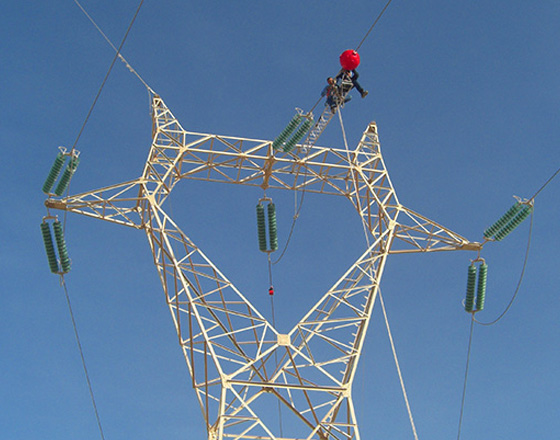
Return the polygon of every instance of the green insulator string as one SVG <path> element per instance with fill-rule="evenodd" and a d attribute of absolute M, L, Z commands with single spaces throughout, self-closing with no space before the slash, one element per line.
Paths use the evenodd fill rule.
<path fill-rule="evenodd" d="M 314 123 L 314 120 L 311 118 L 306 118 L 302 125 L 298 129 L 294 134 L 285 144 L 283 150 L 285 152 L 290 152 L 295 146 L 299 141 L 301 141 L 306 134 L 310 129 Z"/>
<path fill-rule="evenodd" d="M 272 145 L 273 149 L 276 150 L 280 149 L 285 142 L 292 133 L 299 125 L 303 116 L 297 113 L 288 124 L 286 127 L 278 136 L 274 141 Z"/>
<path fill-rule="evenodd" d="M 259 250 L 263 252 L 267 252 L 266 228 L 265 217 L 264 206 L 260 203 L 256 205 L 257 220 L 258 236 Z"/>
<path fill-rule="evenodd" d="M 515 215 L 521 210 L 523 205 L 519 202 L 516 202 L 502 217 L 491 226 L 484 231 L 484 237 L 488 239 L 491 238 L 499 231 L 508 224 L 510 220 L 512 220 Z"/>
<path fill-rule="evenodd" d="M 474 297 L 475 293 L 476 275 L 476 266 L 473 264 L 468 267 L 468 274 L 466 294 L 465 305 L 465 311 L 469 312 L 473 312 Z"/>
<path fill-rule="evenodd" d="M 60 197 L 68 187 L 69 183 L 79 164 L 80 160 L 78 155 L 73 154 L 71 157 L 69 162 L 58 184 L 55 189 L 54 194 Z"/>
<path fill-rule="evenodd" d="M 59 272 L 59 268 L 55 250 L 51 232 L 50 225 L 45 222 L 41 222 L 41 230 L 43 238 L 44 244 L 46 250 L 50 271 L 55 274 Z"/>
<path fill-rule="evenodd" d="M 70 268 L 70 261 L 63 233 L 62 225 L 57 219 L 53 222 L 54 238 L 54 242 L 49 223 L 46 222 L 47 216 L 41 224 L 41 230 L 42 234 L 48 261 L 51 272 L 57 274 L 64 274 L 69 272 Z M 55 242 L 58 250 L 59 259 L 58 261 L 55 246 Z"/>
<path fill-rule="evenodd" d="M 514 230 L 529 216 L 533 209 L 533 199 L 524 202 L 518 201 L 497 221 L 491 226 L 485 230 L 483 235 L 486 240 L 490 240 L 501 241 Z"/>
<path fill-rule="evenodd" d="M 471 313 L 475 313 L 481 311 L 484 307 L 487 279 L 488 267 L 484 260 L 480 258 L 476 260 L 472 261 L 471 265 L 469 265 L 468 270 L 466 296 L 464 306 L 466 312 Z M 477 277 L 477 268 L 475 263 L 480 261 L 481 263 L 478 268 L 478 280 Z M 476 289 L 476 301 L 475 298 L 475 287 Z"/>
<path fill-rule="evenodd" d="M 61 269 L 61 273 L 68 273 L 70 270 L 70 260 L 68 254 L 64 237 L 63 232 L 62 224 L 57 220 L 53 224 L 53 228 L 59 256 L 60 260 Z"/>
<path fill-rule="evenodd" d="M 534 208 L 530 205 L 524 205 L 520 212 L 511 220 L 501 229 L 494 236 L 497 241 L 500 241 L 508 235 L 515 229 L 530 215 Z"/>
<path fill-rule="evenodd" d="M 267 208 L 268 214 L 269 235 L 270 247 L 270 251 L 273 252 L 277 250 L 278 248 L 277 225 L 276 216 L 276 211 L 274 203 L 270 202 Z"/>
<path fill-rule="evenodd" d="M 533 226 L 533 215 L 531 215 L 531 218 L 527 243 L 523 265 L 519 279 L 516 288 L 512 297 L 508 304 L 502 313 L 494 320 L 490 322 L 482 322 L 475 320 L 478 324 L 486 326 L 494 325 L 502 319 L 510 309 L 518 294 L 520 289 L 528 261 L 529 252 L 531 243 L 532 232 Z"/>
<path fill-rule="evenodd" d="M 66 160 L 66 156 L 63 151 L 60 151 L 55 159 L 54 163 L 43 185 L 42 189 L 45 194 L 49 194 L 53 187 L 59 175 Z"/>
<path fill-rule="evenodd" d="M 484 263 L 479 266 L 478 273 L 477 293 L 476 300 L 476 311 L 482 311 L 484 307 L 487 279 L 488 265 Z"/>
<path fill-rule="evenodd" d="M 256 207 L 257 219 L 257 227 L 259 247 L 260 251 L 269 253 L 274 252 L 278 249 L 278 241 L 277 230 L 276 211 L 275 206 L 270 199 L 264 198 L 259 201 Z M 268 224 L 268 229 L 266 225 L 265 209 L 262 203 L 263 200 L 270 200 L 267 206 Z M 267 229 L 268 231 L 268 241 L 267 238 Z"/>

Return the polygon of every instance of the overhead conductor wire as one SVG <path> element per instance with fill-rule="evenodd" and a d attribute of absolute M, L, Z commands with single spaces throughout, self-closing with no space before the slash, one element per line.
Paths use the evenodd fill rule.
<path fill-rule="evenodd" d="M 372 25 L 363 38 L 355 49 L 357 51 L 361 46 L 367 38 L 388 7 L 392 1 L 393 0 L 389 0 Z"/>
<path fill-rule="evenodd" d="M 88 13 L 78 1 L 79 0 L 73 0 L 76 4 L 82 11 L 93 25 L 98 31 L 105 40 L 113 49 L 120 60 L 124 63 L 128 70 L 136 76 L 142 83 L 147 89 L 147 90 L 153 94 L 156 94 L 138 73 L 128 62 L 120 52 L 120 50 L 124 42 L 124 40 L 118 50 L 115 46 L 102 30 Z"/>
<path fill-rule="evenodd" d="M 103 430 L 95 398 L 85 359 L 83 348 L 81 343 L 76 321 L 73 311 L 67 286 L 65 281 L 64 274 L 60 274 L 60 281 L 63 288 L 70 315 L 75 337 L 78 347 L 86 380 L 101 438 L 105 439 Z M 92 113 L 94 108 L 117 58 L 120 57 L 122 61 L 126 64 L 130 71 L 136 74 L 136 75 L 149 90 L 153 92 L 136 72 L 130 66 L 122 56 L 120 56 L 120 52 L 124 44 L 144 1 L 145 0 L 141 0 L 132 19 L 122 40 L 118 49 L 116 49 L 116 54 L 104 78 L 74 142 L 70 152 L 74 152 L 75 148 Z M 77 0 L 73 0 L 75 2 L 114 49 L 115 48 L 105 35 Z M 66 223 L 66 212 L 65 210 L 64 221 L 64 230 Z M 69 185 L 65 195 L 69 195 Z"/>
<path fill-rule="evenodd" d="M 120 52 L 127 38 L 130 31 L 141 8 L 143 4 L 144 0 L 141 0 L 132 19 L 120 44 L 99 89 L 89 110 L 82 126 L 74 143 L 72 147 L 72 151 L 74 150 L 81 135 L 91 115 L 93 110 L 109 76 L 116 61 L 119 58 Z M 97 29 L 98 29 L 107 41 L 108 39 L 87 13 L 77 0 L 73 0 L 94 24 Z M 141 81 L 147 86 L 143 80 Z"/>
<path fill-rule="evenodd" d="M 468 373 L 469 369 L 471 349 L 473 336 L 473 331 L 475 319 L 474 320 L 474 313 L 472 316 L 470 328 L 468 345 L 466 365 L 465 370 L 464 381 L 459 419 L 457 440 L 460 440 L 461 431 L 465 402 L 467 386 Z"/>
<path fill-rule="evenodd" d="M 528 238 L 525 254 L 524 261 L 521 272 L 520 277 L 513 295 L 510 301 L 502 313 L 494 320 L 490 322 L 481 322 L 473 318 L 476 323 L 481 325 L 488 326 L 495 324 L 503 318 L 509 310 L 518 295 L 525 272 L 528 261 L 529 253 L 532 237 L 533 226 L 534 220 L 534 214 L 532 211 L 531 216 Z M 560 168 L 558 168 L 551 176 L 535 193 L 528 201 L 529 203 L 533 203 L 536 198 L 552 181 L 560 172 Z"/>
<path fill-rule="evenodd" d="M 495 324 L 501 320 L 504 317 L 511 307 L 519 292 L 526 268 L 527 264 L 532 237 L 534 213 L 531 213 L 531 217 L 528 238 L 523 265 L 519 280 L 513 295 L 510 301 L 502 313 L 497 318 L 490 322 L 484 322 L 478 321 L 475 317 L 473 312 L 472 316 L 469 337 L 464 382 L 459 419 L 457 440 L 460 440 L 462 420 L 464 411 L 469 367 L 473 334 L 473 327 L 475 323 L 485 326 L 490 326 Z M 552 181 L 560 172 L 560 167 L 552 175 L 536 192 L 529 200 L 530 203 L 533 203 L 535 199 Z"/>

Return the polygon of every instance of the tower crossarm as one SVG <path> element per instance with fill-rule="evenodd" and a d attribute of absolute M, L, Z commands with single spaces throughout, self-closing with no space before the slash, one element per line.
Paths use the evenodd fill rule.
<path fill-rule="evenodd" d="M 45 204 L 48 209 L 55 209 L 67 211 L 139 229 L 143 227 L 144 222 L 143 215 L 143 208 L 145 205 L 145 200 L 141 191 L 141 179 L 135 180 L 75 195 L 60 199 L 54 198 L 50 198 L 45 201 Z"/>
<path fill-rule="evenodd" d="M 395 228 L 395 241 L 390 253 L 392 254 L 422 252 L 447 251 L 461 250 L 478 251 L 482 249 L 482 244 L 477 242 L 472 242 L 447 228 L 403 206 L 398 206 L 398 222 Z"/>
<path fill-rule="evenodd" d="M 370 124 L 367 133 L 356 150 L 351 152 L 341 149 L 304 144 L 289 153 L 273 150 L 271 141 L 192 132 L 184 130 L 159 96 L 155 96 L 152 103 L 153 131 L 152 146 L 142 176 L 146 184 L 146 192 L 155 196 L 160 205 L 180 179 L 187 179 L 290 190 L 304 190 L 308 192 L 342 196 L 350 199 L 355 188 L 353 181 L 356 173 L 361 173 L 369 179 L 368 184 L 376 188 L 380 199 L 385 201 L 389 180 L 380 154 L 375 123 Z M 395 199 L 394 190 L 390 187 L 390 198 Z"/>

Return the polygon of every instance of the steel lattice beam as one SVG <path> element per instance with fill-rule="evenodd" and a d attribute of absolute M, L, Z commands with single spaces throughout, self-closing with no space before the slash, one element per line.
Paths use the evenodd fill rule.
<path fill-rule="evenodd" d="M 462 250 L 478 250 L 482 247 L 399 204 L 381 155 L 376 124 L 369 124 L 355 150 L 299 146 L 291 153 L 274 153 L 270 141 L 229 137 L 185 131 L 158 95 L 152 101 L 153 143 L 142 175 L 136 180 L 61 199 L 48 198 L 47 208 L 61 209 L 144 230 L 147 237 L 206 424 L 209 439 L 267 440 L 280 439 L 360 440 L 352 399 L 352 384 L 388 254 L 399 253 Z M 267 321 L 172 220 L 161 206 L 175 185 L 182 179 L 189 179 L 326 194 L 346 197 L 356 209 L 364 225 L 369 245 L 361 256 L 290 332 L 281 334 Z M 280 437 L 265 409 L 279 403 L 294 420 L 294 436 Z"/>

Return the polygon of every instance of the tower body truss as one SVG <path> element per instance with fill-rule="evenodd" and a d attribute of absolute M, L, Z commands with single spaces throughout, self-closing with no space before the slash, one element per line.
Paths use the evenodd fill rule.
<path fill-rule="evenodd" d="M 153 142 L 142 176 L 135 180 L 61 199 L 47 199 L 48 208 L 61 209 L 144 230 L 148 240 L 207 428 L 208 439 L 265 440 L 292 440 L 315 439 L 360 440 L 352 398 L 352 385 L 387 257 L 393 253 L 457 250 L 478 250 L 481 246 L 410 210 L 399 203 L 381 155 L 376 124 L 369 124 L 355 150 L 299 146 L 291 153 L 274 152 L 270 141 L 228 137 L 185 131 L 158 95 L 152 100 Z M 163 209 L 163 204 L 176 184 L 183 179 L 190 179 L 325 194 L 347 198 L 357 210 L 368 237 L 368 248 L 290 332 L 282 335 L 261 315 Z M 280 434 L 277 421 L 271 415 L 279 405 L 282 409 L 286 432 Z"/>

